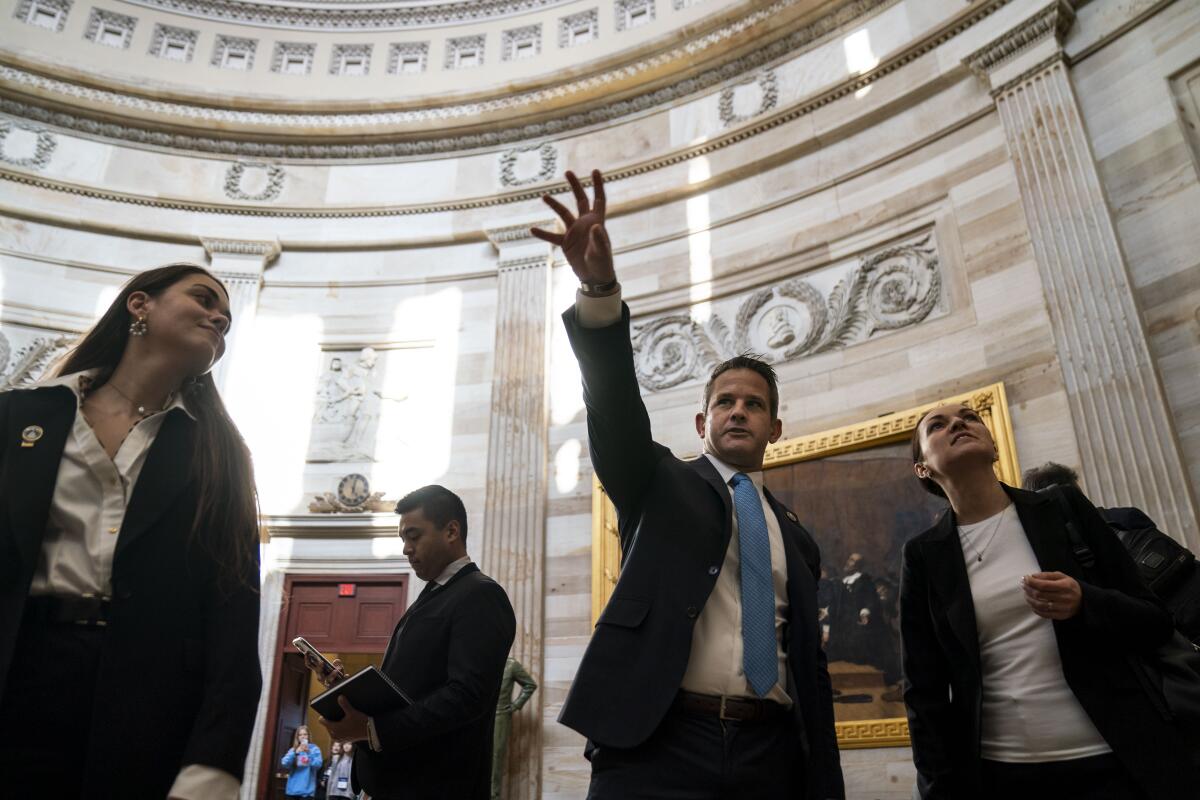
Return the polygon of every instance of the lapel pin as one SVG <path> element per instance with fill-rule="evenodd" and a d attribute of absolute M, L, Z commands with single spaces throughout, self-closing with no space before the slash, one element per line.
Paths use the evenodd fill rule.
<path fill-rule="evenodd" d="M 33 447 L 36 442 L 42 438 L 44 431 L 42 427 L 37 425 L 32 425 L 27 427 L 22 431 L 21 438 L 21 447 L 28 448 Z"/>
<path fill-rule="evenodd" d="M 798 523 L 798 519 L 796 515 L 791 511 L 789 510 L 785 512 L 787 517 L 794 523 Z"/>

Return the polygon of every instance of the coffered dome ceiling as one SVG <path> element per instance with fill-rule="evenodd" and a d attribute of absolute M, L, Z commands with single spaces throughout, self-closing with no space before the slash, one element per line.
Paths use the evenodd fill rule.
<path fill-rule="evenodd" d="M 318 3 L 257 0 L 0 0 L 10 22 L 0 26 L 0 112 L 97 136 L 174 149 L 291 159 L 393 158 L 472 150 L 570 133 L 658 107 L 739 79 L 895 2 L 891 0 L 453 0 L 448 2 L 328 0 Z"/>

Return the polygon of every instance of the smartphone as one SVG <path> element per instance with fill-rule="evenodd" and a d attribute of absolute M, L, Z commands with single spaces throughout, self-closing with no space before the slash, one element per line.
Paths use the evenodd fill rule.
<path fill-rule="evenodd" d="M 337 672 L 337 667 L 303 637 L 298 636 L 293 639 L 292 643 L 298 650 L 306 656 L 306 662 L 311 668 L 318 664 L 321 671 L 320 677 L 323 681 L 333 675 Z M 315 663 L 310 662 L 308 657 L 311 657 Z"/>

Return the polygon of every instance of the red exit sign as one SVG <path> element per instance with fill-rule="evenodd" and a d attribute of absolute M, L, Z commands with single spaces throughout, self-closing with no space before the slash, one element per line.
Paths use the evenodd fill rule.
<path fill-rule="evenodd" d="M 338 597 L 354 597 L 356 593 L 356 584 L 352 583 L 340 583 L 338 586 Z"/>

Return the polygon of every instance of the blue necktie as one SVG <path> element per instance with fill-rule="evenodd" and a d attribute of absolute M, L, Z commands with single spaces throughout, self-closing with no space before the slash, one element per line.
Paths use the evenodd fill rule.
<path fill-rule="evenodd" d="M 743 666 L 747 680 L 758 696 L 765 697 L 778 680 L 777 647 L 775 633 L 775 595 L 772 576 L 770 544 L 761 499 L 751 479 L 743 473 L 737 473 L 731 481 L 734 487 L 734 502 L 738 523 L 742 614 Z"/>

